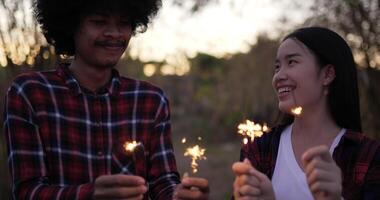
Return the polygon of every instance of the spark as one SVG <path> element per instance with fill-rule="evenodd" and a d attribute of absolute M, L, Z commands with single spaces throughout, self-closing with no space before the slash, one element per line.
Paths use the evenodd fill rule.
<path fill-rule="evenodd" d="M 194 174 L 195 173 L 199 170 L 197 168 L 198 166 L 198 165 L 196 161 L 199 159 L 200 160 L 204 160 L 208 159 L 204 156 L 206 149 L 202 148 L 198 145 L 195 145 L 195 146 L 187 148 L 184 154 L 184 156 L 190 156 L 192 160 L 191 165 Z"/>
<path fill-rule="evenodd" d="M 141 143 L 138 143 L 135 141 L 131 142 L 125 142 L 123 146 L 126 151 L 129 152 L 133 152 L 137 146 L 141 145 Z"/>
<path fill-rule="evenodd" d="M 243 140 L 243 144 L 247 145 L 246 144 L 250 141 L 249 140 L 248 138 L 244 138 Z"/>
<path fill-rule="evenodd" d="M 298 106 L 298 107 L 291 109 L 291 111 L 294 115 L 298 116 L 302 114 L 302 107 Z"/>
<path fill-rule="evenodd" d="M 244 136 L 245 136 L 242 143 L 247 144 L 249 140 L 248 138 L 250 138 L 251 141 L 253 141 L 255 137 L 260 137 L 265 133 L 270 131 L 269 127 L 265 124 L 262 127 L 260 124 L 256 123 L 256 124 L 253 122 L 249 120 L 246 120 L 246 123 L 242 123 L 238 125 L 238 133 Z"/>

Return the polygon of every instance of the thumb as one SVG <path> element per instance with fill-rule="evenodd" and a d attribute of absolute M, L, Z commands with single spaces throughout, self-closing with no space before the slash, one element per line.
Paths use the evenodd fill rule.
<path fill-rule="evenodd" d="M 243 162 L 244 163 L 250 165 L 248 166 L 252 166 L 252 165 L 248 158 L 245 158 Z"/>
<path fill-rule="evenodd" d="M 252 167 L 252 166 L 248 159 L 244 159 L 243 162 L 236 162 L 232 165 L 232 169 L 235 174 L 236 175 L 240 175 L 249 174 L 249 172 Z"/>

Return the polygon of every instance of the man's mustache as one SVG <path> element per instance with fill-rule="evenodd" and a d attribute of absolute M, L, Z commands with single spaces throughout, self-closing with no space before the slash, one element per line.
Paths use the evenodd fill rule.
<path fill-rule="evenodd" d="M 106 46 L 119 47 L 123 47 L 127 46 L 127 42 L 125 40 L 117 41 L 111 41 L 108 40 L 104 41 L 95 41 L 95 45 L 98 46 Z"/>

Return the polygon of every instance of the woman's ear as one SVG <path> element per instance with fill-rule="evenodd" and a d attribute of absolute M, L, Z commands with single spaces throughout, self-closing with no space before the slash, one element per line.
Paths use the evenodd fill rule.
<path fill-rule="evenodd" d="M 323 80 L 323 85 L 326 86 L 330 84 L 335 78 L 336 77 L 335 70 L 335 66 L 330 64 L 326 65 L 322 70 Z"/>

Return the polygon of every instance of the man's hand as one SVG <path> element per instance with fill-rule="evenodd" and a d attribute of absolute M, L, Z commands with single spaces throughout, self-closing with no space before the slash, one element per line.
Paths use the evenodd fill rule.
<path fill-rule="evenodd" d="M 302 163 L 304 167 L 307 180 L 309 188 L 313 195 L 316 200 L 341 200 L 342 184 L 341 171 L 332 158 L 330 154 L 327 146 L 318 146 L 308 149 L 302 156 Z"/>
<path fill-rule="evenodd" d="M 207 200 L 209 196 L 209 184 L 207 180 L 203 178 L 195 177 L 187 177 L 187 176 L 182 179 L 181 185 L 180 183 L 176 188 L 173 199 L 176 200 Z"/>
<path fill-rule="evenodd" d="M 272 185 L 268 177 L 264 174 L 255 169 L 251 164 L 248 159 L 245 159 L 244 162 L 237 162 L 233 164 L 232 169 L 236 176 L 233 187 L 235 200 L 249 200 L 253 199 L 274 200 L 275 197 Z"/>
<path fill-rule="evenodd" d="M 147 192 L 147 188 L 145 184 L 145 180 L 139 176 L 127 175 L 117 174 L 119 175 L 105 175 L 98 177 L 95 181 L 94 195 L 94 199 L 98 200 L 105 199 L 119 199 L 136 200 L 143 199 L 143 195 Z"/>

